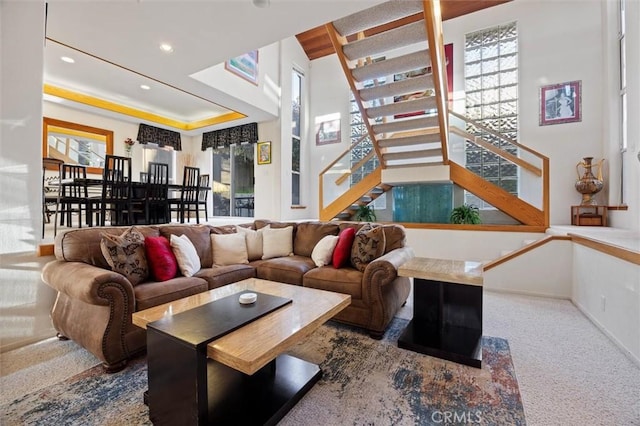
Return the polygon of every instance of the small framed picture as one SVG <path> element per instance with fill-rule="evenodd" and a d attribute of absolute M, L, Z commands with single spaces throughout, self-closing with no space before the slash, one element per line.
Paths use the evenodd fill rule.
<path fill-rule="evenodd" d="M 339 113 L 322 116 L 316 118 L 316 145 L 322 145 L 342 142 L 341 141 L 341 122 Z"/>
<path fill-rule="evenodd" d="M 540 90 L 539 121 L 540 126 L 547 125 L 568 123 L 581 121 L 581 81 L 574 81 L 546 86 L 542 86 Z"/>
<path fill-rule="evenodd" d="M 230 59 L 225 62 L 225 69 L 231 72 L 256 85 L 258 84 L 258 50 L 254 50 L 250 52 L 234 58 Z"/>
<path fill-rule="evenodd" d="M 259 165 L 266 164 L 271 164 L 271 141 L 267 142 L 257 142 L 257 162 Z"/>

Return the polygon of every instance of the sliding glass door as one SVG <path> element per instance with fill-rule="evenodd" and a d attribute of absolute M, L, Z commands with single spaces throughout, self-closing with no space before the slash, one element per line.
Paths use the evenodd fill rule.
<path fill-rule="evenodd" d="M 241 145 L 233 145 L 229 147 L 213 149 L 213 216 L 230 216 L 253 217 L 254 213 L 254 144 L 243 144 Z"/>

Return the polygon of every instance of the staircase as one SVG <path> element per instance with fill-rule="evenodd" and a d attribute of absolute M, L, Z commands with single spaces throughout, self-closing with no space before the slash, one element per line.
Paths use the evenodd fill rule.
<path fill-rule="evenodd" d="M 449 180 L 507 214 L 524 225 L 539 226 L 548 225 L 548 159 L 541 155 L 460 115 L 449 111 L 441 20 L 438 0 L 417 1 L 409 0 L 393 0 L 326 24 L 326 29 L 353 94 L 373 147 L 372 152 L 379 161 L 378 166 L 355 184 L 345 190 L 325 206 L 323 185 L 329 175 L 335 173 L 341 174 L 333 183 L 339 187 L 365 160 L 345 171 L 349 155 L 343 154 L 320 174 L 320 219 L 349 218 L 359 204 L 366 204 L 392 187 L 383 180 L 387 169 L 404 168 L 418 181 L 428 181 L 425 175 L 446 173 Z M 530 173 L 543 179 L 542 200 L 537 207 L 465 168 L 464 150 L 469 143 L 516 165 L 524 173 Z M 540 162 L 539 166 L 533 165 L 518 156 L 521 151 Z M 454 159 L 450 158 L 451 140 L 457 141 L 459 150 Z M 502 144 L 511 144 L 510 150 L 503 149 Z M 477 134 L 489 135 L 486 140 Z"/>

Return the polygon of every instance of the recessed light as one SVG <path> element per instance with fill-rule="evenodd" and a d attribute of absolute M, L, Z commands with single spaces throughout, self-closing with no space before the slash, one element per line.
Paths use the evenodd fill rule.
<path fill-rule="evenodd" d="M 146 85 L 142 84 L 144 85 L 140 85 L 140 88 L 144 90 L 150 90 L 150 86 Z"/>
<path fill-rule="evenodd" d="M 72 58 L 66 56 L 62 56 L 64 57 L 61 57 L 61 60 L 67 63 L 75 63 L 75 60 Z"/>
<path fill-rule="evenodd" d="M 164 43 L 160 45 L 160 49 L 165 52 L 168 53 L 169 53 L 173 52 L 173 48 L 170 44 Z"/>

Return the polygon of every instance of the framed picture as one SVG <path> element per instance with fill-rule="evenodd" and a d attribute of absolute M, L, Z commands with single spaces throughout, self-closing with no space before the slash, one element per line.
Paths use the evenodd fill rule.
<path fill-rule="evenodd" d="M 257 142 L 257 162 L 259 165 L 266 164 L 271 164 L 271 141 L 267 142 Z"/>
<path fill-rule="evenodd" d="M 341 141 L 341 121 L 338 113 L 338 118 L 335 118 L 322 121 L 316 123 L 316 145 L 323 145 L 328 144 L 337 143 Z"/>
<path fill-rule="evenodd" d="M 546 125 L 568 123 L 581 121 L 581 81 L 573 81 L 564 83 L 545 86 L 540 87 L 539 124 L 541 126 Z"/>
<path fill-rule="evenodd" d="M 230 59 L 225 62 L 225 69 L 235 74 L 256 85 L 258 84 L 258 50 L 254 50 L 250 52 L 234 58 Z"/>

